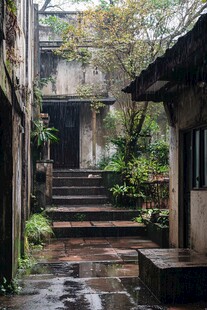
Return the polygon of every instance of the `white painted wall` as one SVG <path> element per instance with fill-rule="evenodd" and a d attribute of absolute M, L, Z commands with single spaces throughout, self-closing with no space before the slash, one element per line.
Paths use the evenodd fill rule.
<path fill-rule="evenodd" d="M 178 195 L 179 191 L 178 180 L 178 174 L 179 170 L 178 166 L 179 160 L 178 147 L 179 143 L 178 130 L 176 127 L 170 127 L 170 150 L 169 155 L 170 167 L 169 176 L 170 182 L 169 187 L 170 203 L 169 207 L 170 211 L 169 219 L 170 225 L 169 237 L 170 241 L 170 246 L 173 247 L 178 247 L 179 238 L 178 237 L 179 226 L 178 223 L 179 218 L 178 215 Z"/>
<path fill-rule="evenodd" d="M 195 190 L 191 191 L 191 248 L 192 248 L 197 251 L 203 253 L 207 253 L 207 190 Z"/>
<path fill-rule="evenodd" d="M 206 98 L 203 94 L 202 89 L 196 88 L 191 90 L 185 90 L 179 98 L 177 98 L 177 104 L 175 107 L 176 119 L 176 123 L 175 127 L 171 127 L 170 134 L 170 163 L 171 167 L 170 172 L 170 245 L 174 247 L 179 247 L 179 230 L 183 230 L 179 223 L 179 209 L 180 207 L 179 200 L 181 196 L 182 180 L 180 177 L 181 160 L 179 153 L 179 148 L 182 148 L 179 142 L 179 135 L 180 131 L 198 127 L 199 126 L 207 125 L 207 102 Z M 207 189 L 200 190 L 192 190 L 191 193 L 191 247 L 199 252 L 206 252 L 207 248 Z"/>

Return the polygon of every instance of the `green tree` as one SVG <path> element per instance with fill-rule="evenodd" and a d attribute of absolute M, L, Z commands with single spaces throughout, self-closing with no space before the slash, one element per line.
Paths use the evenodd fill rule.
<path fill-rule="evenodd" d="M 79 14 L 77 20 L 77 24 L 69 25 L 62 33 L 62 37 L 63 43 L 58 53 L 70 61 L 76 59 L 80 60 L 85 59 L 87 54 L 87 62 L 93 62 L 94 66 L 98 68 L 103 72 L 107 74 L 108 79 L 107 90 L 115 96 L 122 112 L 122 119 L 123 131 L 125 135 L 125 162 L 129 162 L 136 153 L 138 141 L 144 123 L 148 112 L 149 102 L 140 103 L 132 102 L 129 97 L 121 92 L 121 88 L 125 86 L 151 62 L 173 44 L 178 37 L 183 34 L 191 28 L 196 20 L 207 6 L 207 4 L 202 4 L 200 0 L 142 0 L 138 1 L 132 0 L 120 0 L 108 1 L 102 0 L 100 4 Z"/>

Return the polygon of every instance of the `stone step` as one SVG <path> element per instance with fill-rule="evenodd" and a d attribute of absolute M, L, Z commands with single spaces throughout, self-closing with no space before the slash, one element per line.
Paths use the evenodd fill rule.
<path fill-rule="evenodd" d="M 74 186 L 80 187 L 83 186 L 102 186 L 103 184 L 103 179 L 100 177 L 91 178 L 85 177 L 53 177 L 53 185 L 54 187 L 58 187 L 69 186 L 67 187 Z"/>
<path fill-rule="evenodd" d="M 130 221 L 85 221 L 81 222 L 80 221 L 76 222 L 53 222 L 53 230 L 56 238 L 79 237 L 105 237 L 134 236 L 146 236 L 146 228 L 144 224 L 137 223 Z"/>
<path fill-rule="evenodd" d="M 106 191 L 105 187 L 101 186 L 84 186 L 80 187 L 76 186 L 69 186 L 71 187 L 66 186 L 62 186 L 60 187 L 53 187 L 52 191 L 54 196 L 55 195 L 63 196 L 70 195 L 106 195 Z"/>
<path fill-rule="evenodd" d="M 189 303 L 192 301 L 207 300 L 207 264 L 206 255 L 197 253 L 192 250 L 186 249 L 144 249 L 138 250 L 139 267 L 140 273 L 140 278 L 143 282 L 162 303 Z"/>
<path fill-rule="evenodd" d="M 102 176 L 103 171 L 98 170 L 78 169 L 69 169 L 65 170 L 53 170 L 53 176 L 56 177 L 88 177 L 93 177 Z"/>
<path fill-rule="evenodd" d="M 50 207 L 46 208 L 47 215 L 54 221 L 110 221 L 118 221 L 116 220 L 125 221 L 129 221 L 134 219 L 134 218 L 139 216 L 139 211 L 135 210 L 131 210 L 117 209 L 109 205 L 92 205 L 84 206 L 76 205 L 68 207 L 69 206 Z"/>
<path fill-rule="evenodd" d="M 104 195 L 92 195 L 82 196 L 84 195 L 78 196 L 57 196 L 53 195 L 52 199 L 52 203 L 56 205 L 80 205 L 99 204 L 106 204 L 108 201 L 108 197 Z"/>

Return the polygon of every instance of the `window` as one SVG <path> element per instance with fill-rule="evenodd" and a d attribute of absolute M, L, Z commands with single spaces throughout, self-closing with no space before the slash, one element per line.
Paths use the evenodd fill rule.
<path fill-rule="evenodd" d="M 200 188 L 207 187 L 207 128 L 201 128 L 193 131 L 193 187 L 196 188 Z"/>

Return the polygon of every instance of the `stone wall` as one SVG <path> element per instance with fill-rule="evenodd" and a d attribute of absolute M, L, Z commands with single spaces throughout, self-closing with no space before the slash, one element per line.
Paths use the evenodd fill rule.
<path fill-rule="evenodd" d="M 12 4 L 16 5 L 16 10 L 12 9 L 7 1 L 1 1 L 0 6 L 0 26 L 4 31 L 4 37 L 0 37 L 0 73 L 0 155 L 1 159 L 0 168 L 0 177 L 1 181 L 0 194 L 0 257 L 0 283 L 4 276 L 8 281 L 12 279 L 17 270 L 18 258 L 24 251 L 24 231 L 25 221 L 28 217 L 30 210 L 31 182 L 31 165 L 30 138 L 33 98 L 34 66 L 34 54 L 33 50 L 34 44 L 34 9 L 32 0 L 25 0 L 20 2 L 14 0 Z"/>

